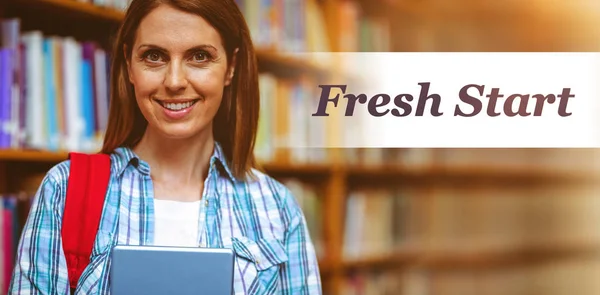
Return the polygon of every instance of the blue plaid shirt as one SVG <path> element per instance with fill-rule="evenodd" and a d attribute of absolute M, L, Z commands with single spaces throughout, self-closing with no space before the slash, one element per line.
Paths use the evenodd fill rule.
<path fill-rule="evenodd" d="M 232 177 L 219 144 L 215 145 L 208 176 L 205 182 L 206 190 L 203 201 L 205 219 L 202 223 L 204 235 L 199 235 L 198 245 L 217 248 L 231 248 L 236 252 L 234 283 L 235 294 L 321 294 L 321 283 L 316 254 L 309 236 L 304 215 L 289 190 L 280 183 L 264 174 L 257 172 L 258 180 L 241 182 Z M 111 248 L 118 244 L 153 245 L 154 225 L 153 189 L 149 165 L 140 159 L 128 148 L 119 148 L 111 156 L 111 177 L 101 220 L 90 263 L 81 276 L 76 294 L 109 294 L 109 268 Z M 69 172 L 69 161 L 64 161 L 51 169 L 45 177 L 35 197 L 19 243 L 16 262 L 9 294 L 69 294 L 68 276 L 64 254 L 61 245 L 61 223 Z"/>

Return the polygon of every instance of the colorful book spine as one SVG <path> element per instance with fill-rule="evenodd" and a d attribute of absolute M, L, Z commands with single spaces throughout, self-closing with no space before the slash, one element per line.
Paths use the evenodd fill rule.
<path fill-rule="evenodd" d="M 8 290 L 14 267 L 18 245 L 23 226 L 26 221 L 26 213 L 29 209 L 31 204 L 31 198 L 19 198 L 13 195 L 0 195 L 0 294 L 8 294 Z"/>
<path fill-rule="evenodd" d="M 6 148 L 10 147 L 10 135 L 9 131 L 10 117 L 10 105 L 12 97 L 11 92 L 13 84 L 12 58 L 13 56 L 12 51 L 14 50 L 7 48 L 2 48 L 0 51 L 0 81 L 2 81 L 0 84 L 0 148 Z"/>
<path fill-rule="evenodd" d="M 7 284 L 4 273 L 5 264 L 4 261 L 5 260 L 4 256 L 6 252 L 4 246 L 5 248 L 5 242 L 3 242 L 7 239 L 3 236 L 4 230 L 4 203 L 0 198 L 0 239 L 1 237 L 0 244 L 0 294 L 6 294 L 7 292 Z"/>
<path fill-rule="evenodd" d="M 0 45 L 1 52 L 0 75 L 0 149 L 34 149 L 39 150 L 95 152 L 99 150 L 107 124 L 109 100 L 109 85 L 110 55 L 93 41 L 81 42 L 72 37 L 58 36 L 47 36 L 39 30 L 20 32 L 20 19 L 0 19 L 2 41 Z"/>
<path fill-rule="evenodd" d="M 3 292 L 8 294 L 8 285 L 12 271 L 14 258 L 14 245 L 13 247 L 14 239 L 14 217 L 16 206 L 13 198 L 3 198 L 2 223 L 2 232 L 3 254 L 2 252 L 3 259 L 2 272 L 3 276 L 2 279 L 4 288 Z"/>
<path fill-rule="evenodd" d="M 82 51 L 81 64 L 80 62 L 82 72 L 81 95 L 80 97 L 82 102 L 81 107 L 82 107 L 81 111 L 83 122 L 83 144 L 82 150 L 93 150 L 94 146 L 93 139 L 94 139 L 95 131 L 94 99 L 95 99 L 94 94 L 93 67 L 94 65 L 93 60 L 94 44 L 90 42 L 86 42 L 81 45 Z"/>
<path fill-rule="evenodd" d="M 45 75 L 44 79 L 45 91 L 44 90 L 46 106 L 45 110 L 46 116 L 46 134 L 48 138 L 48 144 L 47 149 L 54 151 L 59 150 L 60 139 L 57 121 L 57 116 L 56 101 L 57 91 L 56 87 L 57 83 L 57 78 L 54 72 L 55 66 L 53 39 L 47 38 L 43 40 L 44 52 L 44 71 Z"/>
<path fill-rule="evenodd" d="M 6 48 L 11 51 L 11 57 L 10 61 L 11 65 L 10 76 L 7 77 L 7 80 L 0 80 L 7 85 L 9 85 L 10 91 L 10 99 L 3 101 L 2 107 L 5 111 L 3 118 L 7 119 L 1 123 L 0 140 L 2 148 L 10 147 L 15 148 L 19 147 L 19 139 L 18 135 L 20 134 L 19 123 L 20 118 L 19 113 L 19 105 L 23 98 L 23 94 L 24 88 L 22 84 L 23 80 L 21 78 L 22 66 L 21 62 L 20 33 L 21 23 L 18 18 L 9 18 L 11 19 L 0 20 L 0 36 L 2 36 L 0 47 Z"/>

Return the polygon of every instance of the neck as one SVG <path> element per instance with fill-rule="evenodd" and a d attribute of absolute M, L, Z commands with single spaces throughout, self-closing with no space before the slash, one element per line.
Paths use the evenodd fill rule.
<path fill-rule="evenodd" d="M 211 132 L 202 132 L 197 136 L 186 139 L 166 139 L 148 128 L 143 137 L 133 150 L 141 159 L 150 165 L 152 178 L 156 181 L 173 185 L 184 185 L 198 183 L 198 181 L 203 182 L 208 172 L 209 164 L 214 148 L 214 139 Z"/>

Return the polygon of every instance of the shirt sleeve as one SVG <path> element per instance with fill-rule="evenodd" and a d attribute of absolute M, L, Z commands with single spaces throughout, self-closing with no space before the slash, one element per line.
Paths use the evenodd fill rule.
<path fill-rule="evenodd" d="M 53 295 L 57 294 L 66 295 L 70 293 L 68 285 L 68 274 L 60 237 L 61 233 L 62 207 L 64 201 L 62 196 L 64 188 L 49 173 L 43 180 L 41 185 L 35 195 L 24 226 L 17 249 L 15 265 L 10 286 L 10 294 Z"/>
<path fill-rule="evenodd" d="M 287 192 L 286 198 L 288 205 L 287 211 L 290 213 L 290 225 L 284 244 L 288 257 L 288 262 L 284 264 L 281 270 L 281 281 L 280 294 L 303 294 L 318 295 L 322 294 L 322 290 L 320 274 L 316 252 L 308 230 L 306 220 L 304 215 L 291 193 Z"/>

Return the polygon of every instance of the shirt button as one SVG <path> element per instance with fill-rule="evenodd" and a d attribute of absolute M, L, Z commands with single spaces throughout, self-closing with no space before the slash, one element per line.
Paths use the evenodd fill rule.
<path fill-rule="evenodd" d="M 209 200 L 206 200 L 205 202 L 205 206 L 208 207 L 209 203 Z"/>

